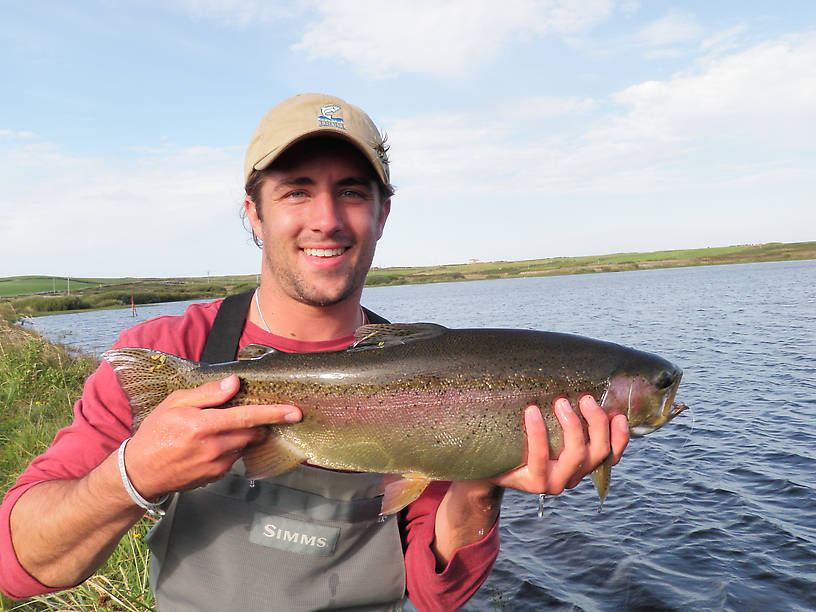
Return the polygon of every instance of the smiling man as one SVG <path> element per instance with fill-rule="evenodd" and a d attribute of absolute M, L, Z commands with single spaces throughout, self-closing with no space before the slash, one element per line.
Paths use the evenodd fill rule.
<path fill-rule="evenodd" d="M 72 425 L 60 431 L 48 452 L 33 461 L 4 499 L 0 515 L 0 587 L 13 598 L 72 587 L 90 576 L 106 559 L 124 533 L 147 511 L 162 516 L 148 537 L 152 554 L 150 577 L 159 610 L 399 610 L 407 595 L 420 610 L 452 610 L 461 606 L 483 583 L 499 551 L 498 525 L 503 486 L 552 495 L 574 485 L 612 452 L 617 462 L 629 438 L 625 416 L 610 420 L 589 396 L 579 400 L 589 436 L 565 400 L 552 407 L 564 430 L 565 447 L 557 460 L 549 459 L 545 424 L 537 407 L 527 408 L 524 424 L 528 436 L 527 464 L 487 481 L 436 482 L 399 514 L 378 522 L 383 475 L 339 472 L 304 464 L 271 479 L 247 481 L 241 459 L 245 447 L 263 439 L 260 425 L 298 421 L 302 415 L 296 406 L 244 406 L 214 410 L 238 391 L 237 376 L 170 394 L 131 435 L 131 410 L 109 364 L 103 363 L 87 382 Z M 241 347 L 255 343 L 295 352 L 339 350 L 351 344 L 356 327 L 385 320 L 360 306 L 364 281 L 391 208 L 389 162 L 382 136 L 368 116 L 358 108 L 333 96 L 306 94 L 283 101 L 264 117 L 250 141 L 245 161 L 246 197 L 243 208 L 262 254 L 260 287 L 254 292 L 191 307 L 180 317 L 160 317 L 123 332 L 115 346 L 142 346 L 205 362 L 232 361 Z"/>

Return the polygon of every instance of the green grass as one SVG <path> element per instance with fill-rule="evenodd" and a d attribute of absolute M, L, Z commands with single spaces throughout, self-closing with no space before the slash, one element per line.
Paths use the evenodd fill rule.
<path fill-rule="evenodd" d="M 84 380 L 96 365 L 94 360 L 85 356 L 72 356 L 63 347 L 49 343 L 35 333 L 12 324 L 18 314 L 7 304 L 0 304 L 0 491 L 6 492 L 30 461 L 50 445 L 58 429 L 70 423 L 73 404 L 80 395 Z M 153 609 L 154 601 L 147 584 L 147 553 L 144 537 L 151 524 L 150 519 L 143 519 L 123 539 L 107 563 L 83 584 L 71 590 L 21 601 L 12 601 L 0 595 L 0 611 L 66 610 L 91 610 L 100 611 Z"/>
<path fill-rule="evenodd" d="M 228 289 L 237 286 L 255 283 L 256 275 L 240 275 L 236 276 L 221 276 L 205 278 L 174 278 L 170 279 L 150 278 L 70 278 L 70 294 L 78 293 L 90 295 L 114 291 L 127 293 L 129 305 L 131 294 L 159 290 L 170 291 L 194 286 L 198 289 L 208 286 L 223 289 Z M 0 298 L 52 293 L 67 293 L 69 286 L 69 280 L 64 277 L 42 276 L 17 276 L 0 278 Z"/>
<path fill-rule="evenodd" d="M 67 292 L 70 288 L 71 292 L 107 285 L 125 283 L 133 279 L 79 279 L 49 276 L 16 276 L 14 277 L 0 278 L 0 297 L 11 297 L 38 293 Z"/>
<path fill-rule="evenodd" d="M 563 257 L 516 261 L 478 262 L 419 268 L 392 268 L 372 269 L 367 282 L 371 285 L 419 283 L 449 281 L 592 273 L 611 272 L 646 269 L 768 261 L 778 261 L 816 259 L 816 242 L 798 243 L 775 243 L 650 252 L 634 252 L 575 257 Z"/>

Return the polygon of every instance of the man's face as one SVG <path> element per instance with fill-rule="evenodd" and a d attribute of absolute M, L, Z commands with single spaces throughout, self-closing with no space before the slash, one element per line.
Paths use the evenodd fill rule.
<path fill-rule="evenodd" d="M 310 305 L 325 306 L 335 304 L 361 292 L 390 208 L 390 199 L 381 204 L 370 165 L 354 147 L 344 142 L 321 139 L 295 144 L 268 172 L 260 189 L 260 215 L 256 215 L 254 203 L 248 198 L 245 203 L 248 218 L 256 235 L 263 241 L 264 274 L 278 294 Z"/>

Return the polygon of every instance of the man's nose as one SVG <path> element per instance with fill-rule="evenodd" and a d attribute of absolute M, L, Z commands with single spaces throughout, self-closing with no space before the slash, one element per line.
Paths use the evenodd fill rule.
<path fill-rule="evenodd" d="M 323 232 L 329 234 L 343 227 L 342 209 L 333 194 L 326 192 L 321 192 L 316 195 L 311 203 L 310 210 L 310 229 Z"/>

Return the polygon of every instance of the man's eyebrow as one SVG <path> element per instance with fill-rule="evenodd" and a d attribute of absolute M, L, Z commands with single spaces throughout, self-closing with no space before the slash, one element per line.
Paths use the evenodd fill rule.
<path fill-rule="evenodd" d="M 286 187 L 305 186 L 314 185 L 315 181 L 306 175 L 301 177 L 293 177 L 284 179 L 278 182 L 277 186 L 285 188 Z M 352 186 L 357 186 L 371 188 L 372 179 L 365 177 L 356 177 L 352 176 L 341 179 L 337 182 L 337 186 L 343 187 Z"/>
<path fill-rule="evenodd" d="M 364 187 L 371 188 L 372 184 L 372 180 L 370 178 L 362 177 L 348 177 L 338 181 L 337 184 L 339 186 L 360 186 Z"/>
<path fill-rule="evenodd" d="M 278 187 L 287 187 L 309 185 L 314 185 L 315 181 L 306 175 L 302 177 L 294 177 L 282 180 L 278 182 Z"/>

